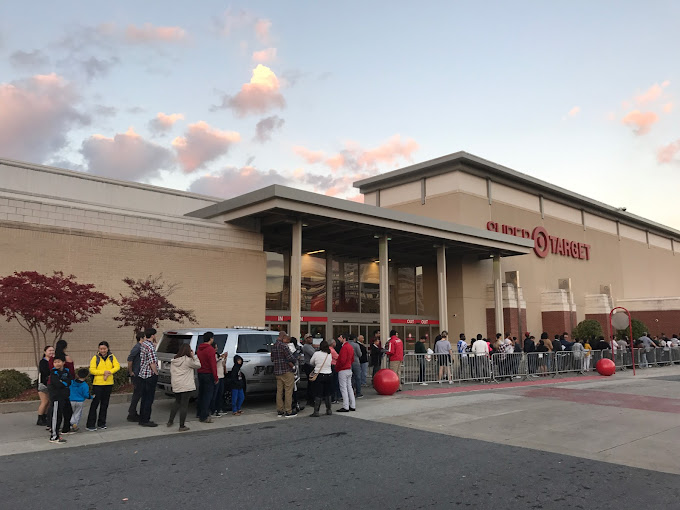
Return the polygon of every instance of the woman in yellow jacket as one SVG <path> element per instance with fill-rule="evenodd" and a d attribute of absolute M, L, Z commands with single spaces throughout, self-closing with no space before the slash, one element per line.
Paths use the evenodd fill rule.
<path fill-rule="evenodd" d="M 120 370 L 120 364 L 114 355 L 110 352 L 108 342 L 100 341 L 98 348 L 98 354 L 93 357 L 90 363 L 90 374 L 94 376 L 93 387 L 94 396 L 89 410 L 86 427 L 87 431 L 94 431 L 107 428 L 106 423 L 109 401 L 114 382 L 113 374 Z M 99 406 L 99 414 L 97 418 L 97 409 Z"/>

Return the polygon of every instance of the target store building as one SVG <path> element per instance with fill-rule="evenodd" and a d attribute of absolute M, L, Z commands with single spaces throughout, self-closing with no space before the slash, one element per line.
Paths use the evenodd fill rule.
<path fill-rule="evenodd" d="M 162 272 L 167 282 L 180 284 L 172 299 L 180 306 L 194 309 L 201 327 L 255 326 L 285 329 L 297 336 L 308 332 L 327 339 L 344 331 L 371 337 L 374 330 L 396 329 L 409 345 L 424 333 L 431 339 L 444 328 L 454 336 L 481 334 L 570 331 L 583 318 L 600 320 L 606 332 L 607 317 L 613 306 L 623 306 L 649 326 L 652 334 L 680 332 L 680 232 L 464 152 L 459 152 L 356 182 L 364 204 L 274 185 L 227 200 L 33 164 L 0 159 L 0 275 L 24 270 L 69 272 L 112 296 L 125 292 L 124 277 L 141 278 Z M 69 352 L 80 364 L 90 358 L 100 338 L 110 342 L 114 351 L 128 351 L 131 333 L 117 328 L 115 307 L 110 306 L 88 323 L 76 326 L 69 336 Z M 27 335 L 17 324 L 2 322 L 0 326 L 0 367 L 31 367 L 33 356 Z"/>

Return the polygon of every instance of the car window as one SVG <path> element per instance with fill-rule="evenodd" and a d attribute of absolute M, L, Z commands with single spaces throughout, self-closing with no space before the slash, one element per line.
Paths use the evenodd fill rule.
<path fill-rule="evenodd" d="M 271 347 L 276 339 L 273 335 L 265 334 L 239 334 L 238 340 L 237 351 L 241 353 L 271 353 Z"/>
<path fill-rule="evenodd" d="M 221 354 L 224 350 L 227 340 L 228 334 L 214 334 L 214 342 L 215 340 L 214 346 L 217 353 Z M 197 343 L 197 347 L 203 343 L 204 343 L 203 336 L 199 335 Z"/>
<path fill-rule="evenodd" d="M 170 335 L 164 334 L 162 339 L 157 348 L 157 352 L 162 353 L 177 354 L 180 346 L 184 343 L 190 343 L 193 335 Z"/>

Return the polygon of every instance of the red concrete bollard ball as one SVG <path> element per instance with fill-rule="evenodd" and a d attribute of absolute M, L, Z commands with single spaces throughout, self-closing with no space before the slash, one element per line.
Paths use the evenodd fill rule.
<path fill-rule="evenodd" d="M 599 360 L 596 365 L 596 369 L 599 374 L 603 376 L 610 376 L 614 374 L 616 370 L 615 363 L 610 359 L 604 358 Z"/>
<path fill-rule="evenodd" d="M 399 377 L 395 372 L 389 369 L 380 369 L 373 378 L 373 385 L 377 392 L 382 395 L 392 395 L 399 389 Z"/>

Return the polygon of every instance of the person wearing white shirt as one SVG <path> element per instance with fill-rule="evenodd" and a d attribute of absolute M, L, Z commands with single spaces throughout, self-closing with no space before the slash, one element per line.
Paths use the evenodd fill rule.
<path fill-rule="evenodd" d="M 475 378 L 484 378 L 488 377 L 489 347 L 487 341 L 479 335 L 477 339 L 472 345 L 471 351 L 472 353 L 472 358 L 470 361 L 473 365 L 473 373 Z"/>
<path fill-rule="evenodd" d="M 330 348 L 327 341 L 323 340 L 320 345 L 318 351 L 314 353 L 310 360 L 310 364 L 312 368 L 310 375 L 317 374 L 314 386 L 315 391 L 314 406 L 314 411 L 310 416 L 315 417 L 319 417 L 319 411 L 322 400 L 324 401 L 326 409 L 326 415 L 332 415 L 331 404 L 331 399 L 333 387 L 332 364 L 332 358 Z"/>

